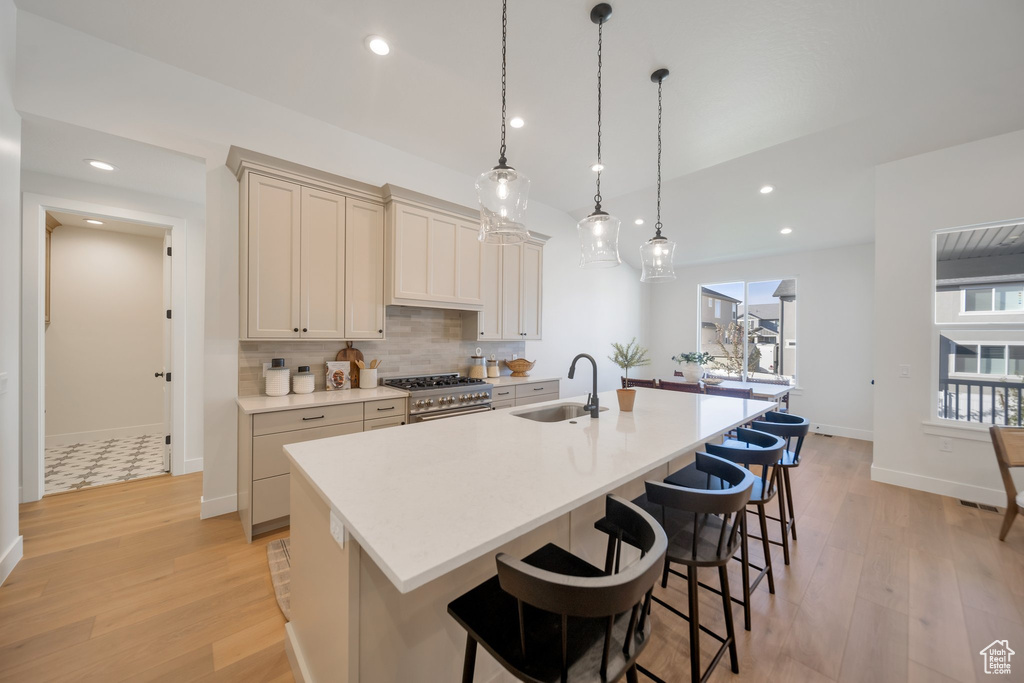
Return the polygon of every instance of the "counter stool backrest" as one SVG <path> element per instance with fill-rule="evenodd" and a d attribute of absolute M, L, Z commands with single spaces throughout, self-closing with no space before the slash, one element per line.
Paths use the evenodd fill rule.
<path fill-rule="evenodd" d="M 695 469 L 708 475 L 708 479 L 715 478 L 720 488 L 693 489 L 654 481 L 645 482 L 648 499 L 651 503 L 693 514 L 691 561 L 698 562 L 698 541 L 701 537 L 700 528 L 707 524 L 709 515 L 720 516 L 721 524 L 716 551 L 718 558 L 730 556 L 735 550 L 737 531 L 739 527 L 737 513 L 741 514 L 749 501 L 755 477 L 750 471 L 727 460 L 707 453 L 696 452 Z"/>
<path fill-rule="evenodd" d="M 621 377 L 622 389 L 635 387 L 646 388 L 657 388 L 656 380 L 628 379 L 625 377 Z"/>
<path fill-rule="evenodd" d="M 804 439 L 809 432 L 809 420 L 792 414 L 772 411 L 765 414 L 762 419 L 754 422 L 752 427 L 756 430 L 766 432 L 783 438 L 786 443 L 786 449 L 794 454 L 794 459 L 798 460 Z M 792 441 L 795 437 L 796 447 L 792 448 Z"/>
<path fill-rule="evenodd" d="M 699 383 L 675 382 L 671 381 L 661 380 L 659 382 L 659 388 L 665 390 L 693 393 L 704 393 L 703 386 Z"/>
<path fill-rule="evenodd" d="M 769 433 L 745 428 L 737 428 L 737 439 L 731 439 L 722 444 L 704 444 L 707 452 L 748 468 L 755 466 L 761 466 L 760 478 L 762 487 L 762 498 L 773 496 L 776 479 L 775 475 L 778 464 L 783 455 L 786 443 L 782 438 Z"/>

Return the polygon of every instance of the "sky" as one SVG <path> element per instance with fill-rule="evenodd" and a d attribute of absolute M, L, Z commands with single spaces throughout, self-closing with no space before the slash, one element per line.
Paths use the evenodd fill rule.
<path fill-rule="evenodd" d="M 779 301 L 771 296 L 778 286 L 781 280 L 766 281 L 749 283 L 748 288 L 751 305 L 777 303 Z M 743 282 L 703 285 L 709 289 L 742 301 L 744 301 Z"/>

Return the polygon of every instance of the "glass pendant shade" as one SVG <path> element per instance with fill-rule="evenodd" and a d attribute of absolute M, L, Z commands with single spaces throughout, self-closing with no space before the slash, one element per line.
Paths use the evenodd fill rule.
<path fill-rule="evenodd" d="M 524 242 L 529 238 L 529 233 L 523 222 L 527 206 L 530 181 L 526 176 L 509 167 L 498 166 L 481 174 L 476 181 L 476 187 L 481 214 L 480 240 L 487 243 L 502 244 L 514 244 Z"/>
<path fill-rule="evenodd" d="M 578 228 L 581 250 L 580 268 L 602 268 L 618 266 L 621 262 L 618 250 L 618 238 L 621 221 L 606 213 L 597 211 L 578 222 Z"/>
<path fill-rule="evenodd" d="M 641 282 L 663 282 L 675 280 L 676 277 L 673 266 L 674 251 L 676 246 L 675 242 L 663 237 L 658 236 L 641 245 L 640 249 L 642 264 Z"/>

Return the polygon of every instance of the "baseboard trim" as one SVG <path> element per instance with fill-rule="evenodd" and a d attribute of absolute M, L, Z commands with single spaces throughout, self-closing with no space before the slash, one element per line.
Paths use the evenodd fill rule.
<path fill-rule="evenodd" d="M 188 459 L 184 461 L 184 470 L 183 474 L 188 474 L 203 471 L 204 462 L 203 458 L 195 458 L 193 459 Z"/>
<path fill-rule="evenodd" d="M 12 542 L 0 557 L 0 585 L 3 584 L 23 555 L 23 536 L 19 535 Z"/>
<path fill-rule="evenodd" d="M 811 433 L 843 437 L 869 441 L 873 441 L 873 431 L 867 430 L 857 429 L 817 423 L 811 423 Z"/>
<path fill-rule="evenodd" d="M 1000 507 L 1006 507 L 1006 491 L 940 479 L 914 473 L 888 469 L 872 465 L 871 472 L 871 477 L 873 481 L 890 484 L 973 502 L 982 503 Z"/>
<path fill-rule="evenodd" d="M 237 494 L 231 494 L 231 495 L 210 499 L 201 498 L 201 519 L 205 519 L 237 511 Z"/>
<path fill-rule="evenodd" d="M 286 637 L 285 642 L 285 648 L 294 679 L 298 683 L 313 683 L 306 662 L 298 645 L 292 624 L 290 622 L 285 624 Z"/>
<path fill-rule="evenodd" d="M 152 434 L 158 434 L 166 432 L 163 422 L 145 425 L 140 425 L 83 432 L 49 435 L 45 436 L 45 447 L 49 448 L 78 443 L 116 439 L 130 438 Z"/>

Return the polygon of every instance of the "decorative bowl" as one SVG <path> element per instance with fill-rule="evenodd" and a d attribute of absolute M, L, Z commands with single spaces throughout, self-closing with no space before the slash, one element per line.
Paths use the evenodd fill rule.
<path fill-rule="evenodd" d="M 715 386 L 721 384 L 724 380 L 718 377 L 706 377 L 701 380 L 704 384 Z"/>
<path fill-rule="evenodd" d="M 512 371 L 511 377 L 525 377 L 529 376 L 529 371 L 533 369 L 536 361 L 528 361 L 524 359 L 516 359 L 512 360 L 504 360 L 505 365 Z"/>

